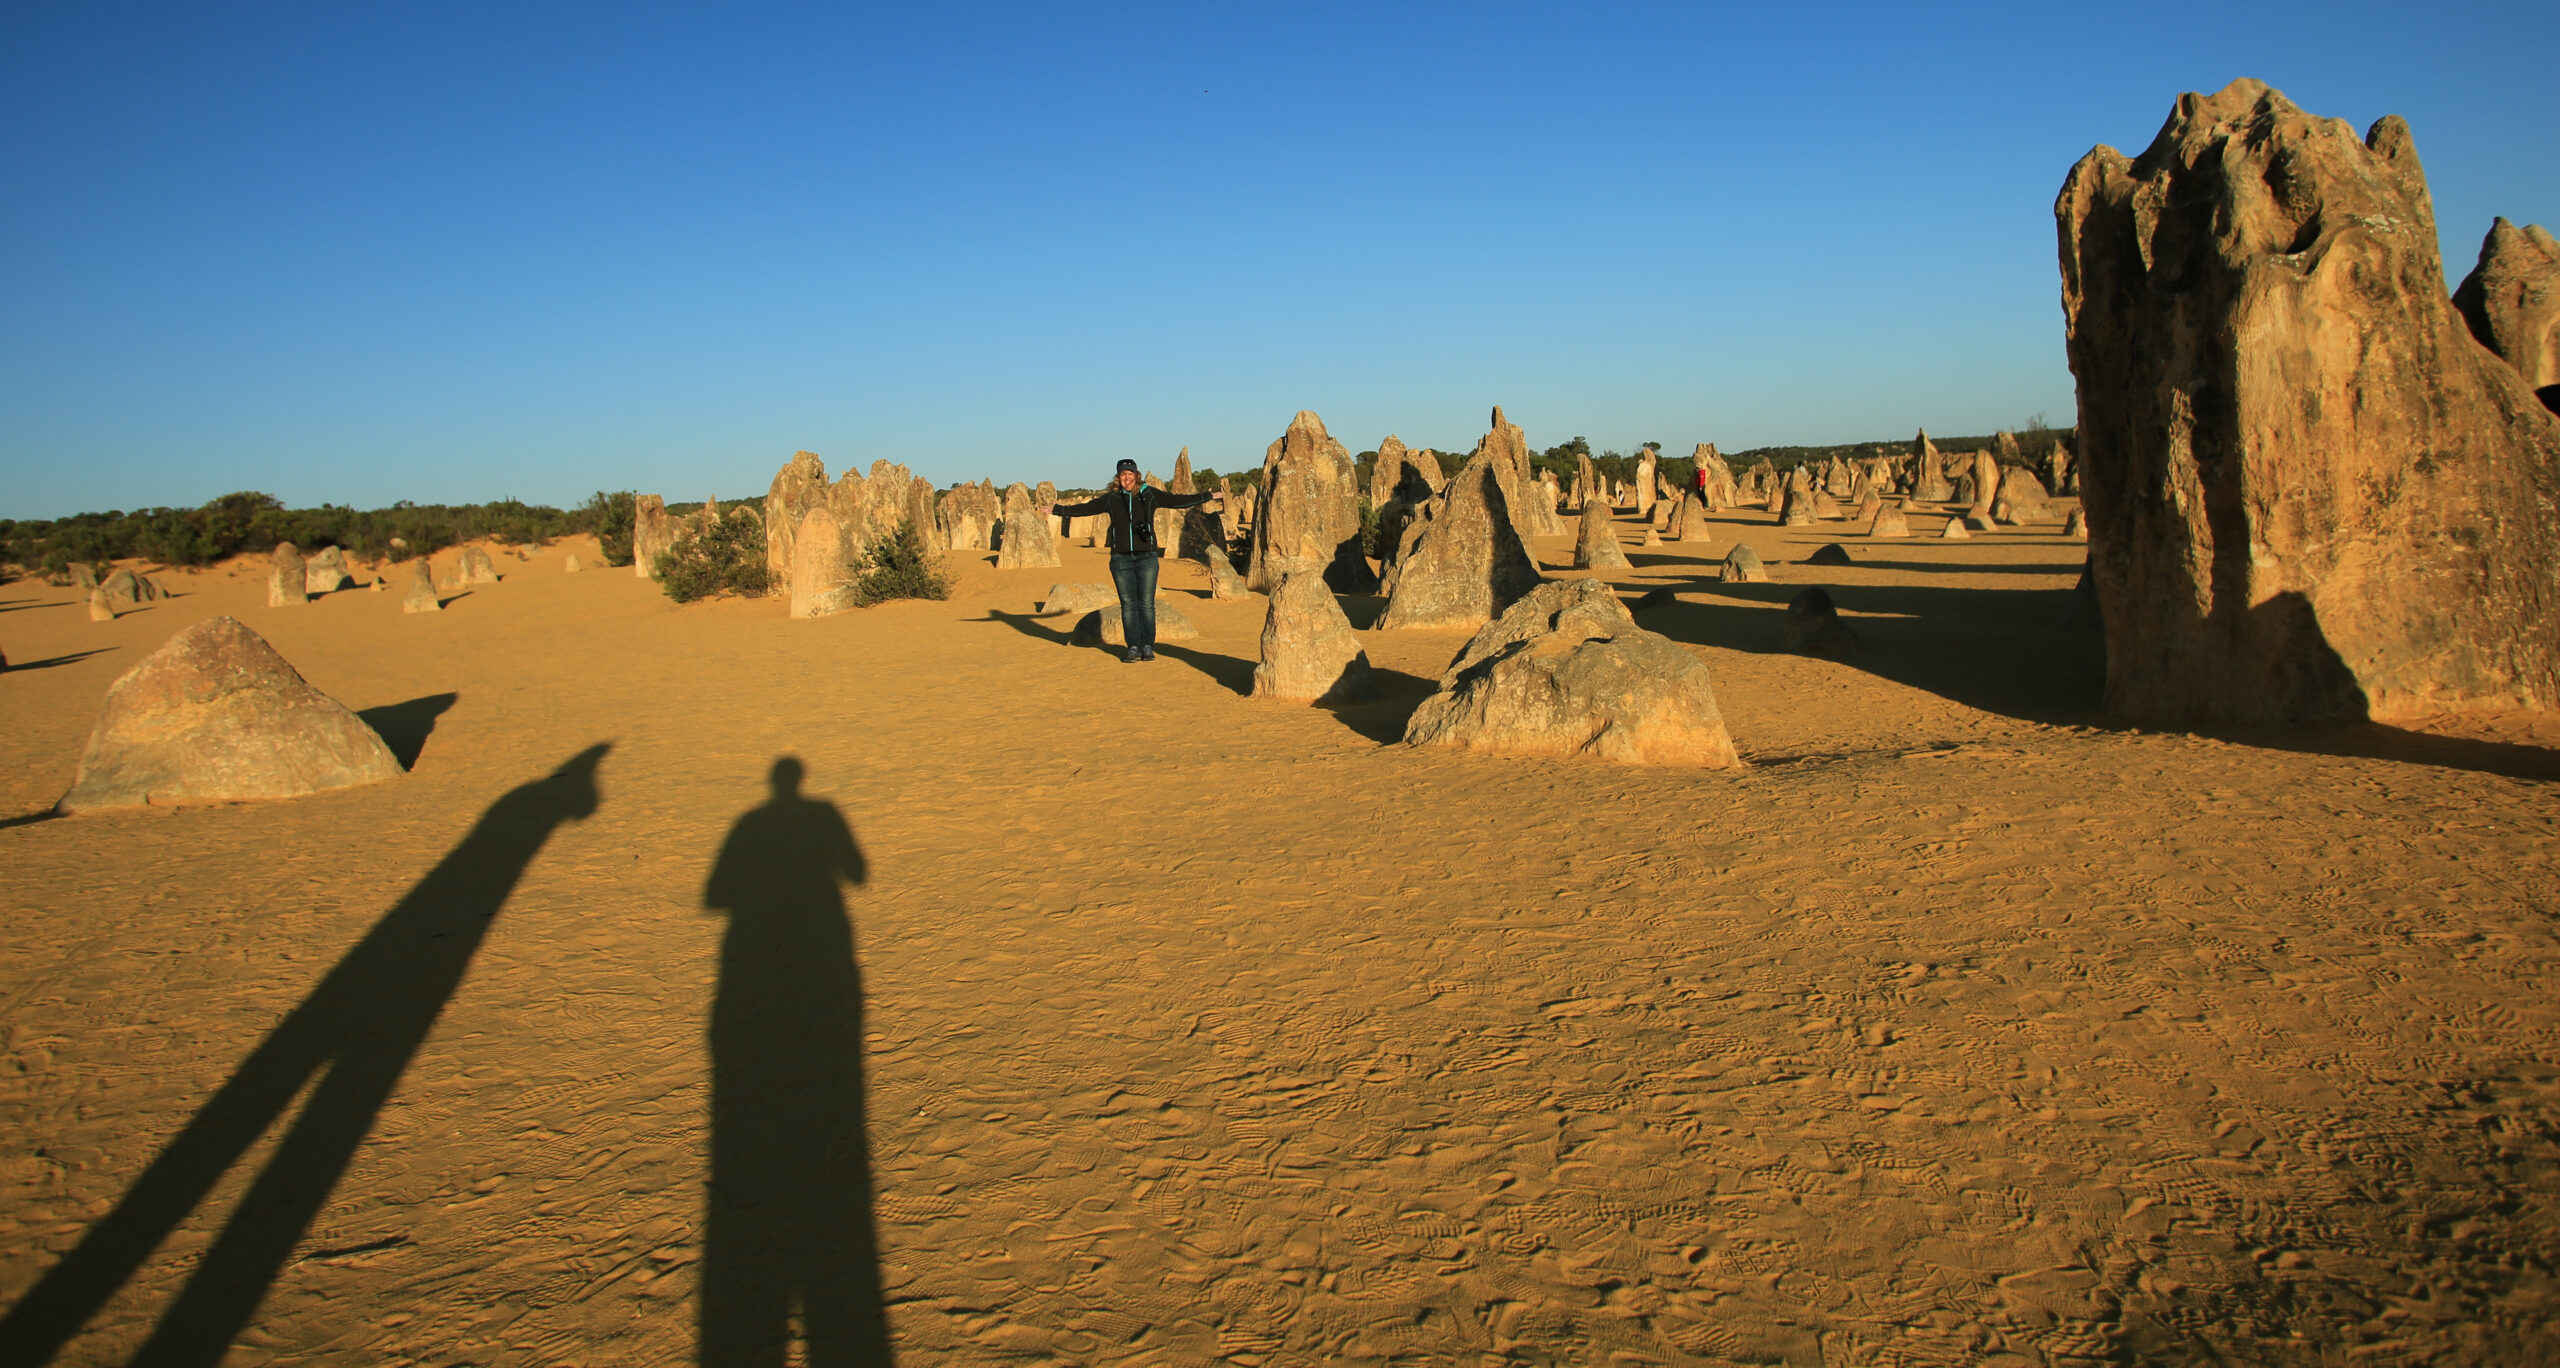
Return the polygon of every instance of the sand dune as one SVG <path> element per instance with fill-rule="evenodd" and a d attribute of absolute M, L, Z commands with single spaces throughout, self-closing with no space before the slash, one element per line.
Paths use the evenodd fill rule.
<path fill-rule="evenodd" d="M 1734 513 L 1719 524 L 1769 558 L 1772 583 L 1718 587 L 1726 540 L 1635 550 L 1621 584 L 1683 591 L 1644 621 L 1701 652 L 1748 770 L 1704 773 L 1470 758 L 1387 746 L 1463 632 L 1363 633 L 1389 696 L 1338 712 L 1245 699 L 1263 601 L 1209 602 L 1198 566 L 1166 569 L 1202 637 L 1130 666 L 1031 613 L 1052 582 L 1106 579 L 1099 552 L 1068 548 L 1066 569 L 999 573 L 972 557 L 955 598 L 786 622 L 780 600 L 675 606 L 628 572 L 561 574 L 564 543 L 423 617 L 361 590 L 269 610 L 260 565 L 164 579 L 182 595 L 94 625 L 67 590 L 0 584 L 0 704 L 0 1124 L 0 1362 L 123 1363 L 159 1329 L 165 1348 L 233 1338 L 232 1363 L 725 1363 L 793 1318 L 825 1345 L 863 1345 L 878 1314 L 904 1363 L 1646 1363 L 2545 1362 L 2555 1355 L 2560 1006 L 2553 994 L 2560 719 L 2527 717 L 2444 735 L 2361 727 L 2208 737 L 2101 726 L 2096 633 L 2063 625 L 2083 548 L 2044 529 L 1886 543 Z M 234 613 L 415 760 L 406 778 L 302 801 L 50 819 L 108 682 L 181 626 Z M 1806 583 L 1828 585 L 1866 649 L 1834 660 L 1775 654 L 1780 609 Z M 777 802 L 769 782 L 782 757 L 806 766 L 799 796 Z M 1797 564 L 1837 538 L 1859 565 Z"/>

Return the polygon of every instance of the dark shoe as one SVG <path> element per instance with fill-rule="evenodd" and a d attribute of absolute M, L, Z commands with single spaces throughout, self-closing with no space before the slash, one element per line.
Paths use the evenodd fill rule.
<path fill-rule="evenodd" d="M 1146 647 L 1140 649 L 1140 659 L 1146 661 L 1152 661 L 1157 658 L 1154 650 L 1152 646 Z"/>
<path fill-rule="evenodd" d="M 1136 663 L 1146 659 L 1147 657 L 1140 647 L 1128 647 L 1124 655 L 1124 663 Z"/>

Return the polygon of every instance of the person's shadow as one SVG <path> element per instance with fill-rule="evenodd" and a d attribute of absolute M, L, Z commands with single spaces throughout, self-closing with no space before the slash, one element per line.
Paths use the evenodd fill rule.
<path fill-rule="evenodd" d="M 797 1337 L 812 1368 L 893 1363 L 878 1269 L 865 1095 L 863 987 L 840 883 L 864 884 L 866 863 L 844 818 L 831 803 L 801 796 L 802 763 L 784 756 L 771 767 L 772 799 L 739 818 L 719 852 L 706 888 L 705 905 L 729 916 L 708 1035 L 712 1070 L 710 1164 L 699 1311 L 700 1363 L 709 1368 L 780 1367 Z"/>
<path fill-rule="evenodd" d="M 519 878 L 561 823 L 589 817 L 599 804 L 595 770 L 609 746 L 596 745 L 498 799 L 458 845 L 370 929 L 270 1033 L 157 1156 L 118 1203 L 0 1319 L 0 1368 L 48 1363 L 308 1088 L 309 1096 L 131 1365 L 216 1365 L 226 1356 L 332 1191 L 450 998 Z"/>

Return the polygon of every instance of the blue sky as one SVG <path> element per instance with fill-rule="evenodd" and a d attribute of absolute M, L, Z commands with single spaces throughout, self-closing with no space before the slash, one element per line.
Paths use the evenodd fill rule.
<path fill-rule="evenodd" d="M 17 0 L 0 22 L 0 517 L 193 502 L 255 488 L 295 503 L 579 499 L 597 488 L 746 496 L 798 447 L 841 469 L 887 456 L 933 478 L 1097 480 L 1118 455 L 1243 469 L 1305 407 L 1355 451 L 1394 431 L 1411 444 L 1470 445 L 1497 401 L 1540 447 L 1585 434 L 1598 446 L 1808 443 L 2070 421 L 2050 205 L 2071 163 L 2099 142 L 2138 152 L 2183 92 L 2254 74 L 2325 116 L 2407 116 L 2429 173 L 2452 275 L 2466 271 L 2493 214 L 2560 226 L 2560 102 L 2549 93 L 2560 6 L 2126 8 L 1807 6 L 1776 14 L 1695 6 L 1305 5 L 786 7 L 41 4 Z"/>

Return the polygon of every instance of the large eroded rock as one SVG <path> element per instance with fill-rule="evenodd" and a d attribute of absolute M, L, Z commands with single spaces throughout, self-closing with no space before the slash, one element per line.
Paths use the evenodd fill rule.
<path fill-rule="evenodd" d="M 2560 426 L 2515 368 L 2476 344 L 2446 294 L 2430 199 L 2406 124 L 2386 116 L 2360 141 L 2345 123 L 2311 117 L 2259 82 L 2242 79 L 2211 96 L 2187 95 L 2139 159 L 2100 146 L 2073 168 L 2056 204 L 2070 362 L 2079 382 L 2080 487 L 2107 644 L 2106 706 L 2121 718 L 2152 723 L 2282 721 L 2560 705 Z"/>
<path fill-rule="evenodd" d="M 1253 674 L 1252 696 L 1296 702 L 1340 703 L 1375 697 L 1377 690 L 1368 660 L 1346 615 L 1320 573 L 1302 571 L 1288 577 L 1271 595 L 1260 639 L 1260 661 Z"/>
<path fill-rule="evenodd" d="M 306 562 L 292 542 L 284 542 L 277 545 L 271 556 L 267 606 L 294 606 L 306 603 L 308 595 Z"/>
<path fill-rule="evenodd" d="M 1593 498 L 1585 500 L 1580 517 L 1573 566 L 1578 569 L 1632 569 L 1615 534 L 1613 518 L 1606 500 Z"/>
<path fill-rule="evenodd" d="M 1320 417 L 1311 411 L 1299 411 L 1281 437 L 1267 448 L 1250 542 L 1246 579 L 1249 588 L 1267 592 L 1296 570 L 1316 568 L 1339 593 L 1375 592 L 1378 580 L 1363 554 L 1358 504 L 1360 495 L 1354 458 L 1326 430 Z"/>
<path fill-rule="evenodd" d="M 1425 700 L 1410 719 L 1403 739 L 1407 745 L 1451 747 L 1496 754 L 1564 757 L 1581 755 L 1624 763 L 1722 768 L 1740 764 L 1717 707 L 1705 665 L 1678 643 L 1642 628 L 1603 582 L 1583 580 L 1542 584 L 1475 635 L 1442 675 L 1440 692 Z"/>
<path fill-rule="evenodd" d="M 798 619 L 828 616 L 851 608 L 857 579 L 845 529 L 829 504 L 823 502 L 805 508 L 789 542 L 791 557 L 788 579 L 788 617 Z"/>
<path fill-rule="evenodd" d="M 1480 627 L 1542 581 L 1511 520 L 1494 455 L 1480 449 L 1406 528 L 1392 568 L 1388 606 L 1376 624 L 1381 629 L 1421 627 Z"/>
<path fill-rule="evenodd" d="M 1003 532 L 997 552 L 996 569 L 1055 568 L 1061 564 L 1055 523 L 1034 501 L 1030 489 L 1019 481 L 1007 487 L 1004 498 Z"/>
<path fill-rule="evenodd" d="M 823 460 L 815 453 L 800 449 L 778 471 L 769 488 L 765 506 L 766 555 L 769 574 L 773 583 L 789 583 L 793 573 L 793 540 L 807 511 L 822 506 L 828 498 L 828 482 Z"/>
<path fill-rule="evenodd" d="M 293 797 L 393 778 L 403 772 L 387 744 L 355 714 L 311 685 L 265 640 L 230 616 L 199 622 L 169 640 L 111 685 L 71 788 L 57 806 L 63 811 Z"/>
<path fill-rule="evenodd" d="M 2560 412 L 2560 242 L 2538 224 L 2521 229 L 2499 216 L 2486 237 L 2477 263 L 2452 296 L 2474 337 L 2515 367 L 2548 407 Z"/>

